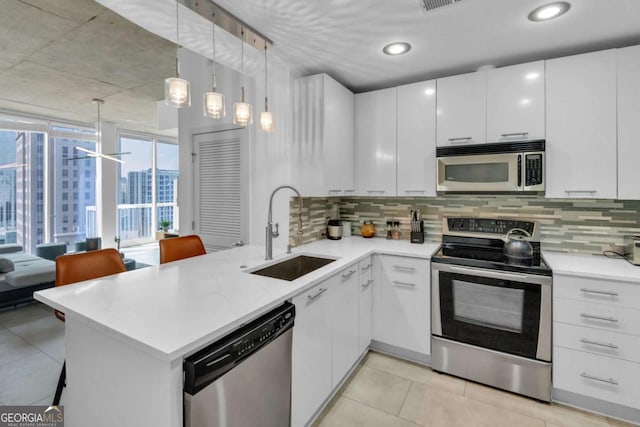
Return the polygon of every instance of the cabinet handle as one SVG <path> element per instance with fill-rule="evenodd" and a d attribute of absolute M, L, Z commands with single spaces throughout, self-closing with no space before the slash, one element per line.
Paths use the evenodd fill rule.
<path fill-rule="evenodd" d="M 407 193 L 424 193 L 427 191 L 425 190 L 403 190 Z"/>
<path fill-rule="evenodd" d="M 352 277 L 356 272 L 355 270 L 351 270 L 346 274 L 342 274 L 342 279 L 345 280 L 346 280 Z"/>
<path fill-rule="evenodd" d="M 385 190 L 366 190 L 367 193 L 379 193 L 384 194 L 385 192 Z"/>
<path fill-rule="evenodd" d="M 580 291 L 584 293 L 588 293 L 604 295 L 613 296 L 618 296 L 620 295 L 616 292 L 611 291 L 591 290 L 593 289 L 580 288 Z"/>
<path fill-rule="evenodd" d="M 528 132 L 517 132 L 513 133 L 504 133 L 500 135 L 504 138 L 505 138 L 517 136 L 521 136 L 526 137 L 528 136 Z"/>
<path fill-rule="evenodd" d="M 370 264 L 366 265 L 362 267 L 361 266 L 361 271 L 366 271 L 372 267 L 372 266 L 371 262 Z"/>
<path fill-rule="evenodd" d="M 356 191 L 352 189 L 348 190 L 345 189 L 344 191 L 343 189 L 344 193 L 353 193 Z"/>
<path fill-rule="evenodd" d="M 569 194 L 574 193 L 587 193 L 593 195 L 597 194 L 597 190 L 565 190 L 565 193 Z"/>
<path fill-rule="evenodd" d="M 583 338 L 579 341 L 585 344 L 595 345 L 609 348 L 613 349 L 617 349 L 620 348 L 616 345 L 609 343 L 602 343 L 594 341 L 589 340 L 585 338 Z"/>
<path fill-rule="evenodd" d="M 402 286 L 414 287 L 417 286 L 413 283 L 399 281 L 395 280 L 397 281 L 393 281 L 394 284 Z"/>
<path fill-rule="evenodd" d="M 456 138 L 449 138 L 448 141 L 453 142 L 470 142 L 472 139 L 472 137 L 458 137 Z"/>
<path fill-rule="evenodd" d="M 338 189 L 331 189 L 327 191 L 330 193 L 338 193 L 343 191 L 339 189 Z"/>
<path fill-rule="evenodd" d="M 612 378 L 607 379 L 594 376 L 588 374 L 584 372 L 583 372 L 579 375 L 582 377 L 588 379 L 606 383 L 618 386 L 620 384 Z"/>
<path fill-rule="evenodd" d="M 366 283 L 361 285 L 362 288 L 368 288 L 374 281 L 373 279 L 369 279 Z"/>
<path fill-rule="evenodd" d="M 319 297 L 328 290 L 326 289 L 328 288 L 320 288 L 316 293 L 312 295 L 308 295 L 308 303 L 312 302 Z"/>
<path fill-rule="evenodd" d="M 594 315 L 583 313 L 579 315 L 584 318 L 591 319 L 600 320 L 617 323 L 619 320 L 613 317 L 609 317 Z"/>
<path fill-rule="evenodd" d="M 410 271 L 416 271 L 416 268 L 414 267 L 408 267 L 396 265 L 394 265 L 393 268 L 401 270 Z"/>

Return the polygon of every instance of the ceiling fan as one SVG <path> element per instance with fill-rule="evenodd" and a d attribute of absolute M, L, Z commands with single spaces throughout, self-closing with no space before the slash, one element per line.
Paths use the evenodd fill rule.
<path fill-rule="evenodd" d="M 120 163 L 125 163 L 123 159 L 117 158 L 123 155 L 131 154 L 131 152 L 122 152 L 105 154 L 101 153 L 81 147 L 75 145 L 74 149 L 88 154 L 84 155 L 78 156 L 63 159 L 65 161 L 78 160 L 92 158 L 102 158 L 111 160 Z"/>

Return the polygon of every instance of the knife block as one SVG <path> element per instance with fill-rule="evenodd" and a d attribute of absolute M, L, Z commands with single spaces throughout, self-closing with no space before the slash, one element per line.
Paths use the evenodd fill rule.
<path fill-rule="evenodd" d="M 413 243 L 424 243 L 424 222 L 422 221 L 412 221 L 412 230 L 417 229 L 420 231 L 411 231 L 410 234 L 410 242 Z"/>

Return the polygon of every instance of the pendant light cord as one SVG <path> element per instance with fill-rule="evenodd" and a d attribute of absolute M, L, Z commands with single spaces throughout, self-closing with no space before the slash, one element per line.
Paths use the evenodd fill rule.
<path fill-rule="evenodd" d="M 243 87 L 244 81 L 244 25 L 241 30 L 241 102 L 243 103 L 245 102 L 244 91 L 244 85 Z"/>
<path fill-rule="evenodd" d="M 213 54 L 213 92 L 216 92 L 216 85 L 217 87 L 216 80 L 216 54 L 215 33 L 215 14 L 213 14 L 212 19 L 213 20 L 212 25 L 212 32 Z"/>
<path fill-rule="evenodd" d="M 179 79 L 180 76 L 179 67 L 178 53 L 179 55 L 179 2 L 180 1 L 176 0 L 176 75 Z"/>
<path fill-rule="evenodd" d="M 268 72 L 267 51 L 267 45 L 265 41 L 264 55 L 265 57 L 265 112 L 268 112 L 268 92 L 267 94 L 268 88 Z"/>

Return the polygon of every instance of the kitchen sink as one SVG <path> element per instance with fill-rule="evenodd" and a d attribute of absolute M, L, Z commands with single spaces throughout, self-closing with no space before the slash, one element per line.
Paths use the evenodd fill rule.
<path fill-rule="evenodd" d="M 299 255 L 251 272 L 249 273 L 258 275 L 290 281 L 292 281 L 298 278 L 316 270 L 330 263 L 335 261 L 335 259 L 312 256 L 304 255 Z"/>

